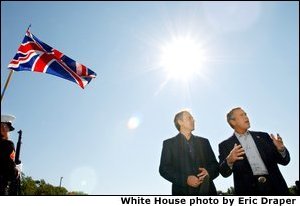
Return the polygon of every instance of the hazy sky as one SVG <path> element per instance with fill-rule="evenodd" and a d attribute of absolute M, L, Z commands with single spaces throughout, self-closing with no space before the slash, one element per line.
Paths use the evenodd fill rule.
<path fill-rule="evenodd" d="M 145 195 L 149 194 L 164 195 L 171 194 L 171 184 L 160 176 L 158 171 L 163 140 L 175 136 L 177 131 L 173 123 L 174 114 L 185 107 L 190 109 L 196 121 L 194 134 L 209 139 L 218 160 L 218 143 L 232 135 L 233 131 L 226 122 L 225 115 L 233 107 L 240 106 L 247 112 L 251 122 L 251 130 L 280 134 L 291 155 L 291 162 L 287 166 L 279 167 L 289 186 L 299 179 L 299 18 L 299 2 L 293 2 L 139 2 L 1 2 L 1 92 L 9 72 L 7 65 L 15 54 L 25 34 L 27 27 L 31 24 L 31 32 L 41 40 L 96 72 L 97 76 L 84 90 L 74 83 L 51 75 L 31 72 L 15 72 L 1 104 L 1 113 L 16 115 L 14 125 L 16 129 L 10 136 L 16 145 L 18 129 L 23 129 L 23 142 L 21 152 L 24 173 L 36 179 L 43 179 L 53 185 L 58 185 L 62 176 L 62 185 L 69 190 L 82 191 L 89 194 L 117 195 L 128 194 Z M 214 182 L 218 190 L 226 191 L 233 183 L 232 176 L 224 178 L 220 175 Z M 170 62 L 170 50 L 177 47 L 182 48 Z"/>

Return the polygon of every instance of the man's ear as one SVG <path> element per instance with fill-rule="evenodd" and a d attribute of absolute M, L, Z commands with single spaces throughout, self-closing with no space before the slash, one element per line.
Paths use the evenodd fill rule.
<path fill-rule="evenodd" d="M 184 122 L 180 119 L 178 119 L 178 123 L 180 126 L 181 127 L 183 123 Z"/>
<path fill-rule="evenodd" d="M 234 127 L 236 124 L 235 120 L 231 120 L 233 119 L 229 120 L 231 126 Z"/>

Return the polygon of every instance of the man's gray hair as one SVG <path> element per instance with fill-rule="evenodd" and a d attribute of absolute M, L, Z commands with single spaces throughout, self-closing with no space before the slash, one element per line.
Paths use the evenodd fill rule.
<path fill-rule="evenodd" d="M 178 122 L 180 119 L 181 121 L 183 117 L 183 113 L 185 112 L 189 112 L 187 110 L 183 110 L 179 112 L 175 115 L 174 120 L 175 127 L 176 127 L 179 132 L 180 130 L 180 126 Z"/>
<path fill-rule="evenodd" d="M 231 110 L 228 114 L 227 112 L 227 121 L 229 125 L 233 128 L 233 126 L 230 122 L 230 120 L 234 120 L 235 118 L 233 114 L 234 111 L 240 109 L 241 109 L 241 107 L 237 107 L 232 109 Z"/>

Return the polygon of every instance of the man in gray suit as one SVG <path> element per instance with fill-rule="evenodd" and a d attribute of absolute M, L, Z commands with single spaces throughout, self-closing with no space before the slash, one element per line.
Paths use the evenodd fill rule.
<path fill-rule="evenodd" d="M 175 115 L 174 122 L 176 127 L 179 132 L 175 137 L 168 139 L 163 142 L 163 146 L 159 170 L 161 176 L 172 183 L 172 195 L 216 195 L 217 193 L 213 181 L 219 174 L 217 161 L 208 139 L 201 137 L 195 136 L 191 133 L 194 129 L 194 120 L 191 114 L 187 111 L 181 111 Z"/>

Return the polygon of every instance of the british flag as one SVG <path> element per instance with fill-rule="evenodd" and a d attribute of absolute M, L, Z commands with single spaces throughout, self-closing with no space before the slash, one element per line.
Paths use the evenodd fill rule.
<path fill-rule="evenodd" d="M 51 74 L 71 81 L 76 83 L 83 89 L 92 79 L 96 77 L 96 73 L 91 70 L 85 66 L 77 62 L 55 49 L 46 44 L 33 35 L 28 29 L 24 38 L 16 54 L 10 63 L 9 62 L 8 68 L 17 71 L 29 71 L 45 73 Z"/>

